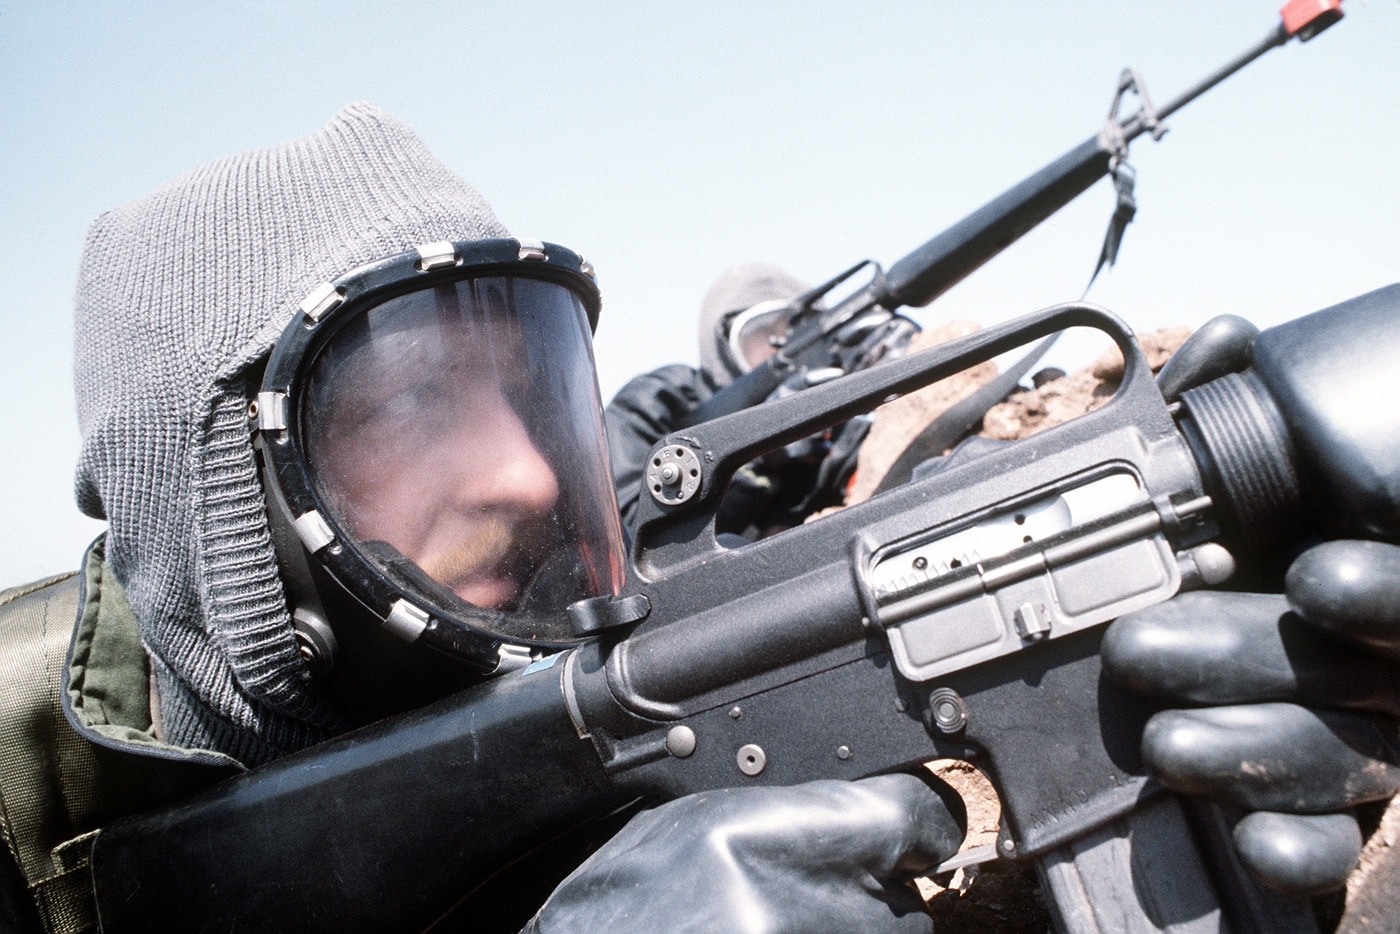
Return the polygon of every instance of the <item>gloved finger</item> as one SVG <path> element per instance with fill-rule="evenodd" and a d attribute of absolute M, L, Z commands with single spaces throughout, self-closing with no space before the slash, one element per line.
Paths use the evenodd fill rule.
<path fill-rule="evenodd" d="M 1314 896 L 1342 887 L 1359 858 L 1363 843 L 1361 832 L 1354 816 L 1349 813 L 1303 815 L 1258 811 L 1247 815 L 1234 827 L 1233 836 L 1236 849 L 1246 868 L 1264 884 L 1278 891 L 1303 896 Z"/>
<path fill-rule="evenodd" d="M 964 831 L 950 808 L 934 787 L 911 775 L 891 775 L 854 782 L 820 781 L 789 787 L 750 787 L 698 793 L 638 815 L 558 887 L 534 921 L 539 932 L 607 930 L 610 934 L 657 931 L 876 931 L 897 934 L 931 931 L 932 924 L 917 894 L 901 880 L 954 854 Z"/>
<path fill-rule="evenodd" d="M 1116 683 L 1145 696 L 1169 702 L 1195 704 L 1233 704 L 1294 700 L 1319 706 L 1346 707 L 1400 716 L 1400 670 L 1392 663 L 1356 649 L 1320 632 L 1291 612 L 1284 596 L 1196 590 L 1117 620 L 1107 629 L 1101 650 L 1105 674 Z"/>
<path fill-rule="evenodd" d="M 961 799 L 952 788 L 933 775 L 892 774 L 846 783 L 849 792 L 860 796 L 872 813 L 879 812 L 893 848 L 879 846 L 875 840 L 862 834 L 857 838 L 866 845 L 861 860 L 877 878 L 911 878 L 926 872 L 957 853 L 966 833 L 966 809 Z"/>
<path fill-rule="evenodd" d="M 1297 614 L 1310 623 L 1336 636 L 1393 659 L 1400 659 L 1400 547 L 1377 542 L 1352 540 L 1327 542 L 1311 549 L 1294 561 L 1286 576 L 1285 587 L 1289 603 Z"/>
<path fill-rule="evenodd" d="M 1312 813 L 1340 810 L 1362 802 L 1390 797 L 1400 786 L 1395 737 L 1384 733 L 1370 717 L 1342 712 L 1315 711 L 1285 702 L 1162 712 L 1150 718 L 1145 728 L 1142 749 L 1148 772 L 1171 789 L 1257 810 L 1274 810 Z"/>
<path fill-rule="evenodd" d="M 879 880 L 912 878 L 956 853 L 964 835 L 965 821 L 930 784 L 912 775 L 894 774 L 853 781 L 816 781 L 786 788 L 757 788 L 708 793 L 690 798 L 709 813 L 704 815 L 716 829 L 710 835 L 745 863 L 801 864 L 813 871 L 837 874 L 866 873 Z"/>

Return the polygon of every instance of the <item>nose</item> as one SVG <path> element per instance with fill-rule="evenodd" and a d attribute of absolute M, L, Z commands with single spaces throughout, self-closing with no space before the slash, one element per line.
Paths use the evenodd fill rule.
<path fill-rule="evenodd" d="M 514 409 L 501 396 L 493 394 L 494 399 L 484 400 L 481 430 L 460 449 L 458 455 L 476 463 L 476 469 L 466 471 L 471 489 L 462 491 L 477 508 L 510 512 L 525 516 L 543 515 L 552 509 L 559 496 L 559 482 L 554 470 L 539 451 Z"/>

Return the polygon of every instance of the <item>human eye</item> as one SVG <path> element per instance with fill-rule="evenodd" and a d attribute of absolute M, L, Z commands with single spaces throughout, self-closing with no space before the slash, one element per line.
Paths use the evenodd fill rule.
<path fill-rule="evenodd" d="M 356 404 L 342 408 L 339 419 L 339 430 L 366 436 L 368 443 L 402 434 L 438 430 L 450 419 L 451 403 L 448 395 L 428 379 L 415 379 L 409 382 L 379 386 L 361 395 Z"/>
<path fill-rule="evenodd" d="M 436 381 L 424 379 L 414 381 L 385 400 L 379 417 L 387 423 L 392 423 L 405 430 L 428 430 L 439 429 L 450 421 L 453 408 L 452 395 Z"/>

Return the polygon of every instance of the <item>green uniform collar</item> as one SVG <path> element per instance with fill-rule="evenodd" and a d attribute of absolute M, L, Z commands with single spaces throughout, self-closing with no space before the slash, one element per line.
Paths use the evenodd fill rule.
<path fill-rule="evenodd" d="M 64 672 L 63 703 L 68 720 L 79 733 L 101 746 L 138 755 L 212 765 L 243 767 L 235 759 L 221 753 L 172 745 L 159 739 L 154 725 L 149 658 L 141 641 L 137 619 L 118 581 L 104 561 L 106 539 L 100 536 L 86 552 L 82 569 L 78 616 Z"/>

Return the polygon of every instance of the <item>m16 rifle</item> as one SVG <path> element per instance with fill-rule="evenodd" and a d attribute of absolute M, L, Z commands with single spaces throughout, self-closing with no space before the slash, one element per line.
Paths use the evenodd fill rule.
<path fill-rule="evenodd" d="M 1129 143 L 1146 132 L 1158 140 L 1166 131 L 1166 118 L 1268 51 L 1296 38 L 1305 42 L 1342 18 L 1341 0 L 1289 0 L 1282 9 L 1280 22 L 1264 38 L 1162 106 L 1154 107 L 1136 70 L 1126 68 L 1120 75 L 1103 129 L 906 255 L 886 270 L 873 261 L 864 260 L 778 308 L 736 309 L 731 327 L 748 326 L 766 333 L 776 352 L 690 412 L 685 424 L 697 424 L 762 402 L 800 372 L 837 370 L 850 372 L 878 362 L 899 351 L 918 328 L 896 312 L 901 308 L 926 306 L 1107 175 L 1113 177 L 1118 200 L 1094 273 L 1115 261 L 1125 228 L 1137 208 L 1133 196 L 1135 173 L 1127 161 Z M 869 282 L 828 308 L 821 303 L 836 289 L 868 272 Z M 1126 94 L 1137 96 L 1141 108 L 1129 117 L 1118 116 Z M 742 334 L 730 334 L 735 346 L 746 342 Z M 998 383 L 1002 395 L 1015 384 Z M 1027 366 L 1041 354 L 1031 354 Z"/>

